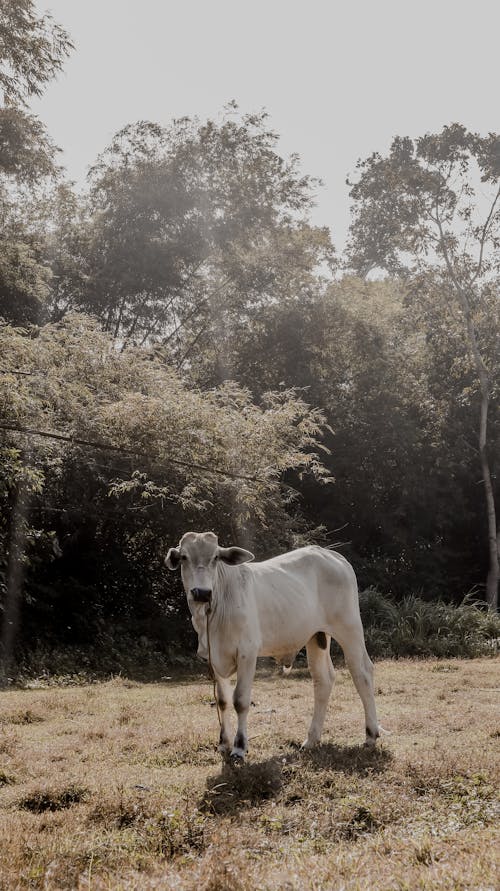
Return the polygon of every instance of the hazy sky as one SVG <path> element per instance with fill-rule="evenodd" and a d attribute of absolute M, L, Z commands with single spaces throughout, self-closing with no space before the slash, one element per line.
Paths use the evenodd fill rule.
<path fill-rule="evenodd" d="M 280 135 L 282 153 L 298 152 L 305 172 L 321 177 L 326 185 L 318 194 L 315 222 L 331 227 L 335 244 L 342 246 L 348 222 L 349 201 L 345 179 L 360 157 L 387 149 L 393 135 L 420 135 L 456 120 L 483 133 L 500 130 L 499 109 L 500 64 L 499 57 L 500 3 L 496 0 L 370 0 L 184 0 L 37 0 L 38 9 L 50 12 L 70 33 L 76 48 L 60 76 L 31 107 L 45 121 L 54 140 L 64 151 L 63 159 L 71 177 L 82 183 L 89 166 L 119 128 L 141 118 L 167 124 L 172 118 L 186 115 L 217 116 L 226 102 L 234 98 L 245 112 L 267 108 L 272 126 Z"/>

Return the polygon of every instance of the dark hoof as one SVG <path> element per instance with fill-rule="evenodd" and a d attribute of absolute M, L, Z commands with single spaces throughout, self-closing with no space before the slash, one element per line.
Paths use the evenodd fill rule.
<path fill-rule="evenodd" d="M 244 756 L 235 753 L 230 755 L 229 761 L 230 765 L 234 768 L 238 768 L 242 766 L 245 762 Z"/>

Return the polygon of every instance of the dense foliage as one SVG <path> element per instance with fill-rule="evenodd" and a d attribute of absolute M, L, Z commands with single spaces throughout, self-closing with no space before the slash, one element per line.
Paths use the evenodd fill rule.
<path fill-rule="evenodd" d="M 427 134 L 419 139 L 395 138 L 386 159 L 376 154 L 358 164 L 359 177 L 351 189 L 354 209 L 349 256 L 354 269 L 365 272 L 378 267 L 407 279 L 414 298 L 433 308 L 437 297 L 457 319 L 455 329 L 459 339 L 457 359 L 466 356 L 470 363 L 478 408 L 477 435 L 478 459 L 484 493 L 489 561 L 486 585 L 486 599 L 490 606 L 497 608 L 500 573 L 500 531 L 497 516 L 498 489 L 496 469 L 497 453 L 492 448 L 490 428 L 498 402 L 499 342 L 498 332 L 499 310 L 498 289 L 500 281 L 500 136 L 492 133 L 483 138 L 454 123 L 438 134 Z"/>
<path fill-rule="evenodd" d="M 26 103 L 59 69 L 72 44 L 48 17 L 37 18 L 31 0 L 1 5 L 0 107 L 0 576 L 2 671 L 9 672 L 16 653 L 48 645 L 81 647 L 99 639 L 112 652 L 117 636 L 180 642 L 188 633 L 178 583 L 162 571 L 162 555 L 186 528 L 215 529 L 226 544 L 236 540 L 263 556 L 308 541 L 339 545 L 356 567 L 362 586 L 375 586 L 409 605 L 439 598 L 459 602 L 470 589 L 494 606 L 498 584 L 497 465 L 500 443 L 499 388 L 499 136 L 479 137 L 456 125 L 416 141 L 396 138 L 387 158 L 375 155 L 358 165 L 350 245 L 342 267 L 327 231 L 311 224 L 311 211 L 318 182 L 301 174 L 297 157 L 283 160 L 265 114 L 241 115 L 233 103 L 218 120 L 183 119 L 166 128 L 145 120 L 125 127 L 95 161 L 85 193 L 76 193 L 56 164 L 57 152 L 41 122 L 28 113 Z M 407 639 L 421 640 L 414 652 L 425 652 L 432 634 L 406 623 Z M 402 619 L 394 618 L 384 647 L 392 653 Z M 482 618 L 469 607 L 459 615 L 477 630 Z"/>

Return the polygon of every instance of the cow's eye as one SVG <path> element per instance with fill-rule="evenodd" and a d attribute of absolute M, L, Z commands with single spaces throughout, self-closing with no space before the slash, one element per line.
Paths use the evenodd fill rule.
<path fill-rule="evenodd" d="M 215 555 L 213 559 L 215 563 L 219 559 L 218 555 Z"/>
<path fill-rule="evenodd" d="M 183 562 L 187 560 L 187 556 L 183 554 L 182 556 L 181 554 L 181 561 L 183 561 Z"/>

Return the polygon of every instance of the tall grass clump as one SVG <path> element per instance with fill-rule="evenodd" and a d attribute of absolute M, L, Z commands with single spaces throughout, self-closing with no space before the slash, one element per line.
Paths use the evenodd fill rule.
<path fill-rule="evenodd" d="M 460 657 L 474 657 L 498 653 L 500 640 L 500 616 L 488 610 L 467 596 L 458 607 L 441 601 L 426 601 L 416 596 L 410 595 L 398 601 L 373 589 L 368 589 L 360 593 L 360 607 L 365 633 L 367 649 L 372 656 L 381 657 L 415 656 Z"/>

